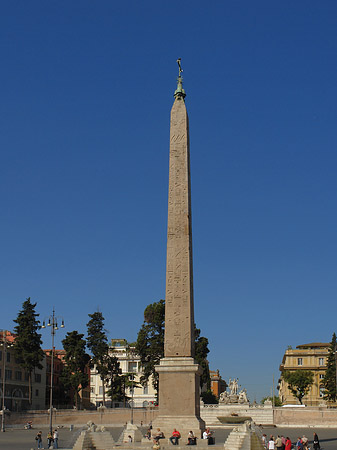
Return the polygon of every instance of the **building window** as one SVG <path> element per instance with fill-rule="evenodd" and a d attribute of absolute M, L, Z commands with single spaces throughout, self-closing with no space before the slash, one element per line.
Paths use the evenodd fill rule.
<path fill-rule="evenodd" d="M 12 378 L 12 370 L 8 369 L 6 369 L 5 372 L 5 379 L 7 380 L 11 380 Z"/>
<path fill-rule="evenodd" d="M 324 374 L 319 374 L 319 379 L 324 379 Z"/>
<path fill-rule="evenodd" d="M 18 381 L 22 381 L 22 372 L 20 371 L 16 371 L 15 374 L 15 380 Z"/>
<path fill-rule="evenodd" d="M 137 362 L 129 362 L 128 367 L 128 371 L 131 372 L 136 373 L 137 371 Z"/>
<path fill-rule="evenodd" d="M 35 374 L 35 382 L 36 382 L 40 383 L 41 381 L 41 374 Z"/>
<path fill-rule="evenodd" d="M 303 358 L 298 358 L 297 360 L 298 366 L 302 366 L 303 364 Z"/>
<path fill-rule="evenodd" d="M 144 395 L 148 395 L 149 391 L 148 393 L 148 385 L 145 385 L 143 388 L 143 393 Z"/>
<path fill-rule="evenodd" d="M 95 392 L 95 391 L 94 387 L 92 387 L 91 386 L 90 391 L 93 395 Z"/>
<path fill-rule="evenodd" d="M 320 366 L 324 366 L 324 358 L 319 358 L 319 364 Z"/>
<path fill-rule="evenodd" d="M 35 391 L 35 396 L 38 397 L 39 395 L 39 391 L 37 388 Z"/>
<path fill-rule="evenodd" d="M 10 362 L 10 358 L 11 360 L 10 356 L 11 356 L 9 352 L 7 352 L 7 362 Z"/>
<path fill-rule="evenodd" d="M 320 387 L 319 392 L 319 397 L 322 398 L 324 397 L 324 389 L 325 391 L 324 387 Z"/>
<path fill-rule="evenodd" d="M 99 386 L 99 395 L 103 395 L 103 386 Z"/>

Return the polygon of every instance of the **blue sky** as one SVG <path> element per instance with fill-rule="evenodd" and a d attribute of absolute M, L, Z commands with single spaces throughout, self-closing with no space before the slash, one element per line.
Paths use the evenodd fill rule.
<path fill-rule="evenodd" d="M 177 77 L 176 58 L 182 57 L 186 102 L 190 118 L 195 308 L 197 326 L 209 340 L 211 369 L 219 369 L 225 379 L 237 376 L 252 400 L 268 395 L 286 347 L 316 341 L 328 342 L 336 329 L 337 253 L 336 101 L 337 7 L 336 1 L 174 1 L 33 1 L 2 2 L 0 18 L 1 99 L 0 104 L 0 206 L 1 210 L 0 295 L 1 307 L 0 328 L 13 328 L 13 321 L 27 296 L 36 302 L 41 319 L 51 313 L 53 305 L 66 322 L 66 330 L 85 332 L 88 315 L 99 308 L 105 317 L 110 338 L 136 339 L 146 305 L 165 297 L 166 230 L 168 185 L 169 119 Z M 43 331 L 44 345 L 50 348 L 50 335 Z M 64 334 L 61 330 L 57 336 L 58 346 Z"/>

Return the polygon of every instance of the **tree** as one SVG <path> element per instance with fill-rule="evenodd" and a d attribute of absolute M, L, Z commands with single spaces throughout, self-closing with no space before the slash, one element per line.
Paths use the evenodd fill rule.
<path fill-rule="evenodd" d="M 285 382 L 287 382 L 289 390 L 292 392 L 293 396 L 299 400 L 300 404 L 302 404 L 302 400 L 305 395 L 309 392 L 310 388 L 313 383 L 314 379 L 314 375 L 312 371 L 306 370 L 287 371 L 283 371 L 282 376 Z"/>
<path fill-rule="evenodd" d="M 195 346 L 195 358 L 196 362 L 200 365 L 202 369 L 202 373 L 200 377 L 200 386 L 202 389 L 205 385 L 207 391 L 211 392 L 211 382 L 209 368 L 209 364 L 207 358 L 209 352 L 208 345 L 208 339 L 204 337 L 200 336 L 201 331 L 194 326 Z"/>
<path fill-rule="evenodd" d="M 144 322 L 138 334 L 135 350 L 140 357 L 141 364 L 143 369 L 143 375 L 140 382 L 144 385 L 152 374 L 153 377 L 153 386 L 158 395 L 159 379 L 158 373 L 155 370 L 155 366 L 159 364 L 160 359 L 164 357 L 164 343 L 165 321 L 165 300 L 161 300 L 147 306 L 144 312 Z M 207 389 L 210 389 L 210 377 L 207 356 L 209 352 L 208 345 L 208 339 L 200 336 L 200 330 L 195 327 L 195 358 L 198 363 L 203 369 L 203 373 L 201 377 L 201 386 L 206 385 Z"/>
<path fill-rule="evenodd" d="M 84 335 L 77 332 L 77 331 L 67 332 L 66 338 L 62 342 L 65 353 L 65 366 L 62 373 L 61 380 L 66 388 L 72 390 L 74 394 L 75 405 L 78 407 L 78 395 L 80 391 L 88 386 L 89 382 L 89 377 L 87 372 L 86 374 L 86 367 L 90 360 L 90 356 L 85 351 L 86 343 L 84 339 L 83 340 Z"/>
<path fill-rule="evenodd" d="M 336 401 L 337 397 L 336 386 L 336 362 L 337 340 L 336 335 L 337 334 L 333 333 L 332 339 L 329 347 L 327 361 L 327 366 L 324 378 L 322 381 L 322 384 L 324 388 L 324 399 L 331 401 Z"/>
<path fill-rule="evenodd" d="M 164 335 L 165 313 L 165 300 L 160 300 L 159 302 L 155 302 L 147 306 L 144 312 L 144 322 L 138 334 L 135 349 L 140 358 L 141 363 L 143 370 L 143 375 L 141 378 L 141 383 L 146 384 L 150 376 L 153 375 L 153 386 L 158 394 L 159 378 L 157 373 L 155 370 L 155 365 L 158 365 L 160 360 L 164 355 Z"/>
<path fill-rule="evenodd" d="M 41 328 L 40 321 L 36 318 L 40 316 L 35 311 L 36 303 L 31 303 L 30 297 L 23 302 L 22 309 L 18 314 L 17 319 L 13 321 L 17 324 L 14 329 L 16 336 L 14 344 L 14 349 L 15 355 L 18 360 L 21 367 L 28 373 L 29 379 L 29 404 L 32 404 L 32 374 L 34 369 L 37 368 L 42 369 L 41 361 L 44 359 L 44 353 L 41 347 L 42 343 L 41 336 L 37 331 Z"/>
<path fill-rule="evenodd" d="M 110 361 L 108 341 L 104 327 L 104 320 L 103 316 L 101 312 L 96 312 L 89 315 L 90 319 L 87 325 L 87 346 L 89 350 L 91 350 L 93 356 L 92 359 L 92 363 L 96 365 L 96 369 L 100 377 L 102 382 L 103 400 L 103 406 L 105 406 L 105 388 L 106 380 L 108 376 L 110 369 L 109 365 L 111 361 Z"/>

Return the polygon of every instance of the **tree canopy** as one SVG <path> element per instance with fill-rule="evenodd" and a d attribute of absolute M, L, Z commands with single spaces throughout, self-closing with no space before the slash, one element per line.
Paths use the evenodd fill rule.
<path fill-rule="evenodd" d="M 158 394 L 158 390 L 159 378 L 154 366 L 159 365 L 160 359 L 164 357 L 164 344 L 165 322 L 165 300 L 161 300 L 147 306 L 144 312 L 144 322 L 138 334 L 135 350 L 140 357 L 141 363 L 143 370 L 143 375 L 140 382 L 144 385 L 152 374 L 153 377 L 153 386 Z M 195 360 L 203 368 L 203 373 L 200 380 L 201 386 L 206 386 L 206 390 L 210 390 L 210 377 L 207 356 L 209 352 L 208 345 L 208 339 L 204 337 L 200 336 L 200 330 L 195 327 L 194 331 L 195 337 Z"/>
<path fill-rule="evenodd" d="M 42 343 L 41 336 L 37 331 L 41 329 L 40 322 L 37 318 L 40 315 L 35 312 L 36 303 L 31 303 L 30 297 L 23 302 L 22 309 L 18 314 L 17 318 L 13 321 L 17 324 L 14 329 L 14 333 L 17 335 L 14 343 L 14 349 L 15 355 L 18 360 L 20 365 L 29 375 L 29 403 L 32 404 L 32 384 L 31 379 L 33 370 L 36 368 L 42 369 L 41 361 L 44 359 L 44 353 L 41 347 Z"/>
<path fill-rule="evenodd" d="M 313 383 L 314 379 L 314 375 L 312 371 L 306 370 L 299 370 L 291 371 L 287 370 L 282 372 L 282 377 L 287 384 L 289 389 L 295 398 L 299 400 L 300 404 L 302 404 L 302 400 L 305 395 L 309 392 L 310 388 Z"/>
<path fill-rule="evenodd" d="M 80 391 L 88 386 L 89 382 L 89 377 L 86 368 L 90 360 L 90 356 L 85 352 L 86 344 L 83 334 L 79 334 L 77 331 L 67 332 L 66 338 L 62 342 L 65 353 L 65 366 L 63 370 L 61 379 L 65 387 L 73 391 L 76 408 L 78 405 L 78 395 Z"/>
<path fill-rule="evenodd" d="M 329 347 L 327 361 L 327 366 L 324 378 L 322 381 L 322 384 L 324 388 L 324 399 L 331 401 L 336 401 L 337 397 L 336 386 L 336 360 L 337 342 L 336 335 L 337 334 L 333 333 L 332 339 Z"/>
<path fill-rule="evenodd" d="M 92 352 L 92 363 L 96 365 L 96 369 L 100 377 L 102 382 L 103 398 L 103 406 L 105 406 L 105 387 L 106 379 L 109 373 L 109 368 L 108 366 L 110 362 L 109 349 L 108 342 L 105 329 L 104 328 L 104 320 L 103 316 L 101 312 L 96 312 L 89 315 L 90 319 L 87 325 L 87 345 L 88 349 Z"/>

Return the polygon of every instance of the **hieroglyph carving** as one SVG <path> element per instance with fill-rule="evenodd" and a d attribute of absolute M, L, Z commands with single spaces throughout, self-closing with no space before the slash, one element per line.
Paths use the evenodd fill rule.
<path fill-rule="evenodd" d="M 188 129 L 188 120 L 184 100 L 175 100 L 171 114 L 171 129 L 170 144 L 168 218 L 167 261 L 166 287 L 165 340 L 165 356 L 192 356 L 193 324 L 194 324 L 193 311 L 192 264 L 191 231 L 191 215 L 190 194 L 189 190 L 190 184 Z"/>

